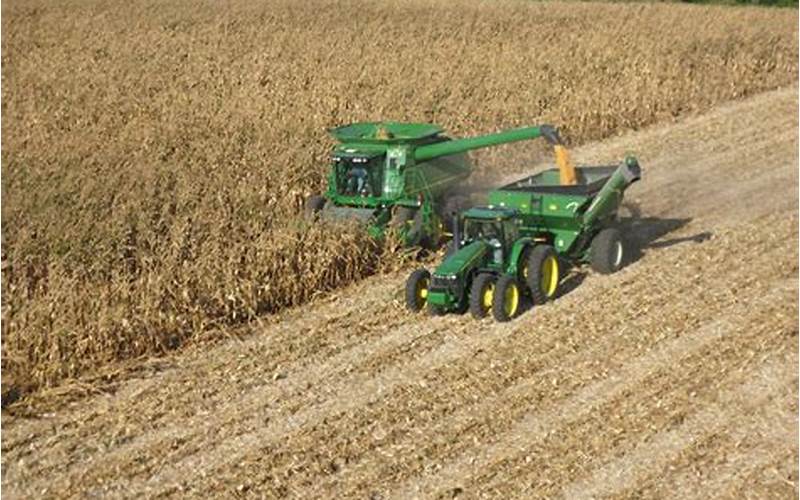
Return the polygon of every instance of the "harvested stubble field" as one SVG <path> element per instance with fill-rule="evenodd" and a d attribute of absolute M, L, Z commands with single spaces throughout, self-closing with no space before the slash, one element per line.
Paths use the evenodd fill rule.
<path fill-rule="evenodd" d="M 797 89 L 789 86 L 798 78 L 797 11 L 675 5 L 446 1 L 358 2 L 60 2 L 37 0 L 2 3 L 3 386 L 26 395 L 3 416 L 3 492 L 16 496 L 183 494 L 333 496 L 537 495 L 724 496 L 745 487 L 756 496 L 796 494 L 797 330 Z M 355 228 L 305 225 L 296 218 L 302 200 L 321 186 L 329 141 L 323 129 L 346 122 L 382 119 L 434 121 L 461 136 L 541 121 L 559 124 L 573 144 L 589 143 L 575 154 L 580 161 L 608 161 L 631 149 L 642 157 L 646 179 L 633 189 L 631 230 L 643 251 L 635 263 L 611 279 L 573 274 L 563 297 L 507 326 L 452 316 L 432 319 L 407 315 L 398 301 L 404 275 Z M 534 169 L 535 146 L 520 145 L 479 155 L 479 180 Z M 107 390 L 68 406 L 59 392 Z M 196 340 L 241 336 L 211 347 Z M 591 142 L 641 127 L 610 142 Z M 189 343 L 181 355 L 164 354 Z"/>
<path fill-rule="evenodd" d="M 231 328 L 374 272 L 379 263 L 374 250 L 357 230 L 302 226 L 295 218 L 303 198 L 321 187 L 329 144 L 325 128 L 350 121 L 389 119 L 439 122 L 459 136 L 545 121 L 558 124 L 574 144 L 709 108 L 720 102 L 784 85 L 797 79 L 796 11 L 661 5 L 449 1 L 357 2 L 244 2 L 160 1 L 128 2 L 3 1 L 2 168 L 4 389 L 26 392 L 82 375 L 113 372 L 115 360 L 161 353 L 192 340 L 236 333 Z M 484 165 L 505 167 L 496 155 L 484 155 Z"/>

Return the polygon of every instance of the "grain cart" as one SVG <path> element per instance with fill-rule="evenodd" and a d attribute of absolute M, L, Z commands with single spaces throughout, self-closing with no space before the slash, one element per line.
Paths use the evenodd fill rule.
<path fill-rule="evenodd" d="M 488 206 L 469 209 L 457 221 L 451 251 L 431 275 L 425 268 L 414 271 L 406 283 L 406 304 L 411 311 L 418 311 L 427 306 L 432 313 L 469 310 L 477 318 L 485 317 L 490 310 L 497 321 L 506 321 L 518 314 L 523 295 L 528 295 L 534 304 L 541 304 L 555 296 L 561 276 L 561 264 L 565 261 L 574 265 L 589 263 L 599 273 L 613 273 L 622 266 L 624 255 L 622 235 L 614 226 L 625 189 L 640 178 L 640 168 L 635 157 L 627 157 L 619 166 L 610 166 L 551 169 L 517 181 L 490 192 Z"/>
<path fill-rule="evenodd" d="M 441 238 L 446 215 L 452 211 L 453 190 L 471 174 L 472 166 L 465 153 L 471 150 L 540 137 L 544 137 L 559 150 L 560 141 L 555 130 L 548 126 L 522 128 L 470 138 L 453 140 L 445 136 L 441 128 L 431 124 L 384 122 L 380 123 L 359 123 L 331 129 L 330 133 L 339 143 L 333 148 L 326 192 L 313 196 L 306 201 L 305 212 L 309 219 L 321 215 L 325 218 L 353 219 L 367 223 L 370 234 L 380 238 L 387 227 L 397 228 L 406 245 L 436 246 Z"/>

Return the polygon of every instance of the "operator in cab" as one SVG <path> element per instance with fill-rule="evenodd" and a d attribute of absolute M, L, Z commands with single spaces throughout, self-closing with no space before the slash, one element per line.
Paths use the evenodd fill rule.
<path fill-rule="evenodd" d="M 365 187 L 368 185 L 367 181 L 368 173 L 363 164 L 353 164 L 347 174 L 348 178 L 347 183 L 347 189 L 350 194 L 364 194 Z"/>

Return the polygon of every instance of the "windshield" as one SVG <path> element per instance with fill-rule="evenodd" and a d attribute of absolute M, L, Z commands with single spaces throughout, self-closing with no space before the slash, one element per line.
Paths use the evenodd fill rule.
<path fill-rule="evenodd" d="M 384 161 L 382 156 L 372 158 L 360 157 L 334 157 L 333 160 L 336 171 L 337 187 L 337 192 L 343 195 L 352 196 L 372 196 L 380 194 L 382 166 Z"/>
<path fill-rule="evenodd" d="M 494 240 L 498 243 L 502 244 L 503 240 L 503 226 L 502 221 L 482 219 L 473 219 L 467 218 L 464 222 L 464 239 L 467 241 L 472 241 L 480 239 L 486 240 L 490 242 Z"/>

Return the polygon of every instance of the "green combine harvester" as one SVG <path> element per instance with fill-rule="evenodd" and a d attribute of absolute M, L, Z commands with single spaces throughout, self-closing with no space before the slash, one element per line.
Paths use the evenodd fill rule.
<path fill-rule="evenodd" d="M 323 194 L 310 197 L 306 202 L 305 213 L 308 218 L 354 219 L 367 224 L 369 233 L 376 237 L 382 237 L 388 227 L 395 229 L 405 244 L 437 247 L 441 241 L 450 216 L 459 207 L 454 191 L 471 175 L 472 166 L 466 151 L 540 137 L 544 137 L 557 148 L 563 148 L 555 130 L 549 126 L 523 128 L 471 138 L 453 140 L 443 134 L 443 128 L 430 124 L 383 122 L 379 123 L 359 123 L 331 129 L 330 133 L 338 142 L 332 153 L 327 189 Z"/>
<path fill-rule="evenodd" d="M 432 274 L 424 269 L 415 270 L 406 282 L 406 306 L 414 312 L 427 307 L 432 314 L 470 311 L 475 318 L 485 317 L 490 310 L 497 321 L 506 321 L 518 315 L 523 297 L 528 295 L 534 304 L 541 304 L 555 297 L 562 275 L 562 263 L 577 265 L 588 263 L 599 273 L 613 273 L 623 266 L 625 249 L 620 231 L 615 227 L 618 209 L 628 186 L 640 178 L 640 167 L 635 157 L 627 157 L 619 166 L 573 167 L 563 147 L 556 146 L 557 167 L 517 181 L 490 192 L 488 206 L 468 209 L 454 223 L 453 243 L 447 256 Z"/>

